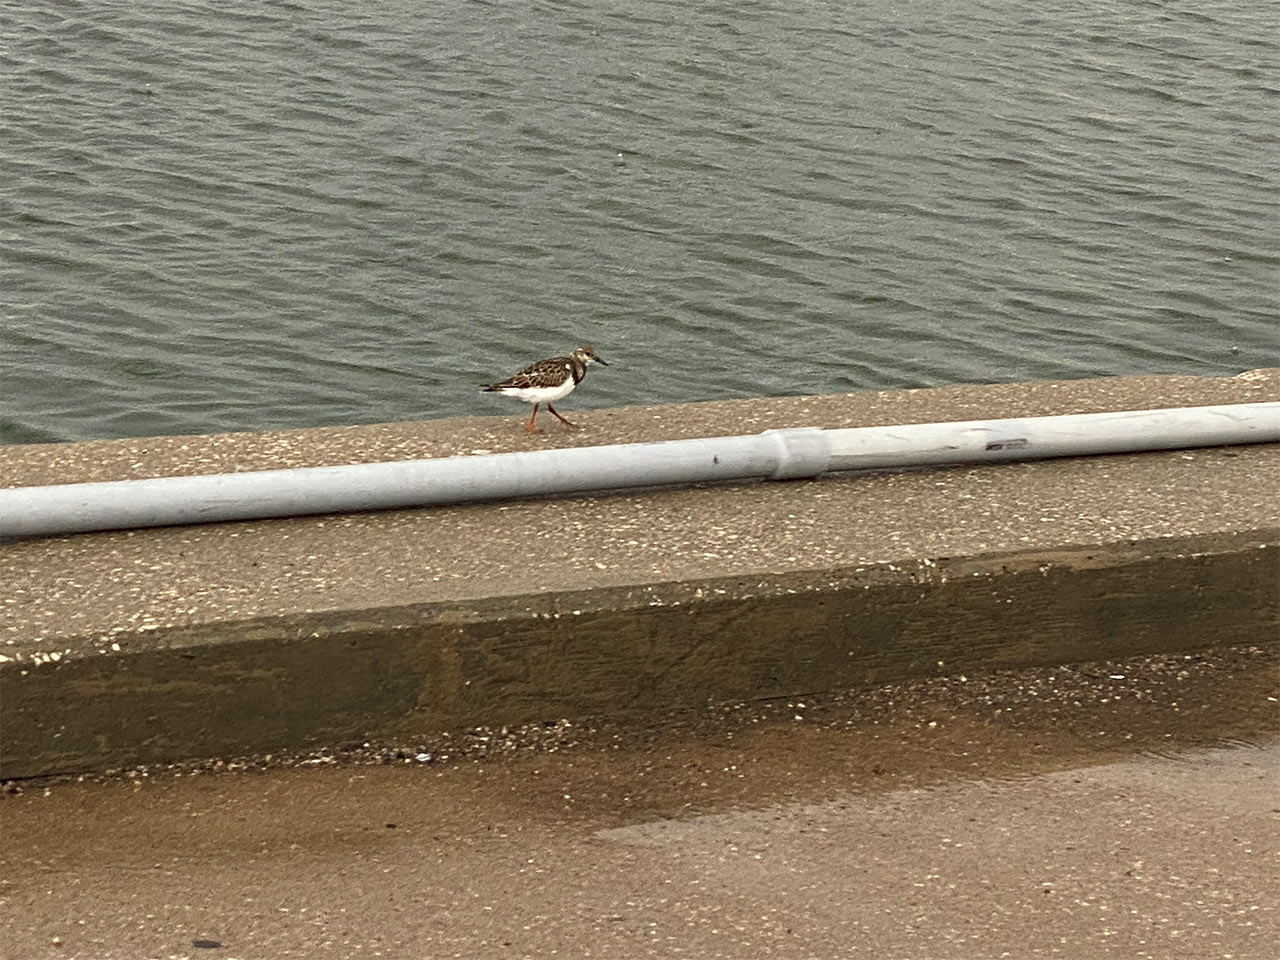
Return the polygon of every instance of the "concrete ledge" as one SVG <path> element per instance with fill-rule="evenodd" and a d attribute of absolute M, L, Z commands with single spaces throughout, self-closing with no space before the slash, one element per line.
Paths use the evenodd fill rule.
<path fill-rule="evenodd" d="M 1277 444 L 779 483 L 101 534 L 11 544 L 0 550 L 7 612 L 0 666 L 0 775 L 15 777 L 205 756 L 239 754 L 588 715 L 648 716 L 723 700 L 797 695 L 910 676 L 1274 640 L 1278 623 Z M 522 448 L 538 443 L 609 443 L 809 424 L 831 426 L 1009 416 L 1274 399 L 1280 374 L 1267 371 L 1221 380 L 1152 377 L 623 409 L 585 414 L 583 434 L 521 437 L 517 418 L 2 449 L 0 461 L 9 484 L 91 479 Z"/>

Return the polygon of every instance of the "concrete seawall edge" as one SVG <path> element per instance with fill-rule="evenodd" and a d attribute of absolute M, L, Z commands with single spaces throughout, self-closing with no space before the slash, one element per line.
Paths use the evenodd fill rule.
<path fill-rule="evenodd" d="M 120 559 L 130 549 L 156 566 L 204 563 L 202 549 L 225 561 L 223 536 L 260 536 L 285 552 L 259 557 L 267 572 L 314 548 L 306 536 L 331 536 L 330 551 L 368 537 L 375 553 L 398 550 L 406 534 L 393 517 L 356 518 L 334 536 L 320 519 L 220 525 L 193 540 L 189 531 L 93 535 L 4 548 L 9 561 L 26 564 L 16 594 L 32 603 L 28 634 L 17 634 L 0 669 L 0 777 L 13 778 L 200 757 L 248 754 L 495 725 L 595 716 L 650 718 L 719 701 L 802 695 L 916 676 L 1195 649 L 1216 643 L 1272 643 L 1280 626 L 1280 529 L 1258 490 L 1276 465 L 1275 444 L 1256 448 L 1100 458 L 1101 464 L 1047 463 L 1028 470 L 997 466 L 906 477 L 747 486 L 715 500 L 715 491 L 646 494 L 599 509 L 643 511 L 666 519 L 648 539 L 626 520 L 627 544 L 669 549 L 661 538 L 702 536 L 703 558 L 740 540 L 706 505 L 731 500 L 736 518 L 763 543 L 782 535 L 768 527 L 771 516 L 791 517 L 812 500 L 836 497 L 855 517 L 866 558 L 825 547 L 826 563 L 789 555 L 781 562 L 672 564 L 674 577 L 608 570 L 591 577 L 553 576 L 532 584 L 487 561 L 494 589 L 442 591 L 431 585 L 319 608 L 313 601 L 230 608 L 217 617 L 137 623 L 113 617 L 37 617 L 40 586 L 111 563 L 101 594 L 128 610 L 129 597 L 175 580 L 138 581 Z M 969 496 L 956 486 L 966 483 L 1022 519 L 999 538 L 968 527 L 965 513 L 941 534 L 873 552 L 875 520 L 907 496 L 926 527 L 936 512 L 926 497 Z M 1052 529 L 1013 500 L 1029 484 L 1054 502 L 1098 470 L 1104 479 L 1085 499 L 1110 520 L 1110 532 Z M 575 504 L 548 502 L 515 509 L 459 508 L 460 515 L 486 536 L 510 539 L 513 513 L 537 541 Z M 1149 484 L 1155 519 L 1133 514 L 1132 484 Z M 1231 489 L 1213 491 L 1211 509 L 1186 495 L 1206 480 Z M 241 588 L 225 574 L 200 570 L 229 596 Z M 899 544 L 900 518 L 889 517 L 883 544 Z M 610 554 L 590 544 L 582 549 L 603 570 Z M 1195 520 L 1168 515 L 1181 503 Z M 685 527 L 671 519 L 692 505 Z M 50 648 L 50 622 L 63 628 Z M 816 531 L 804 543 L 825 543 Z"/>

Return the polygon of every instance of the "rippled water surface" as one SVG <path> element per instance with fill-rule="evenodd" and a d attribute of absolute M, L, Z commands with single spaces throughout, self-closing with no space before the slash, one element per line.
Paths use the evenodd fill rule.
<path fill-rule="evenodd" d="M 613 367 L 595 372 L 565 408 L 947 383 L 1152 372 L 1223 374 L 1277 362 L 1280 137 L 1275 6 L 1239 0 L 921 3 L 627 2 L 188 2 L 42 0 L 0 7 L 2 440 L 16 442 L 345 423 L 522 411 L 475 388 L 532 360 L 592 340 Z"/>

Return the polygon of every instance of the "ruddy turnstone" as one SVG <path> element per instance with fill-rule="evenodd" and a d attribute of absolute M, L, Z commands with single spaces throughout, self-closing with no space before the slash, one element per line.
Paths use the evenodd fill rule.
<path fill-rule="evenodd" d="M 525 428 L 531 432 L 541 432 L 535 423 L 539 405 L 545 404 L 548 410 L 570 429 L 578 428 L 558 413 L 551 404 L 569 395 L 585 377 L 587 368 L 593 362 L 610 365 L 597 355 L 593 347 L 589 343 L 577 349 L 570 355 L 538 361 L 506 380 L 483 387 L 483 392 L 494 392 L 513 397 L 533 404 L 533 412 Z"/>

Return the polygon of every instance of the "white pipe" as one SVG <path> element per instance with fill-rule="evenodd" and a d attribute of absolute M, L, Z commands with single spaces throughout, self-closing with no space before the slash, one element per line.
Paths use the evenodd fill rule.
<path fill-rule="evenodd" d="M 831 439 L 831 470 L 874 469 L 914 466 L 1078 456 L 1280 441 L 1280 402 L 1253 403 L 978 421 L 936 423 L 826 431 Z"/>
<path fill-rule="evenodd" d="M 0 489 L 0 537 L 12 538 L 131 528 L 421 506 L 626 488 L 757 478 L 782 479 L 814 477 L 829 470 L 878 469 L 1280 441 L 1280 402 L 1014 419 L 841 429 L 789 428 L 752 435 L 324 467 Z"/>

